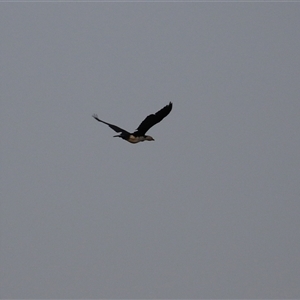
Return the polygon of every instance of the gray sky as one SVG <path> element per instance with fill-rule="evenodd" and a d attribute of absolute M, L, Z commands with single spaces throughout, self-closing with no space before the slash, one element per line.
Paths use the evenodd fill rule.
<path fill-rule="evenodd" d="M 0 255 L 1 283 L 1 298 L 300 298 L 300 186 L 299 181 L 300 159 L 300 83 L 300 3 L 247 3 L 0 3 L 1 65 L 1 249 Z M 133 131 L 148 114 L 155 112 L 171 101 L 175 104 L 169 116 L 148 132 L 156 141 L 133 145 L 113 136 L 116 132 L 92 119 L 93 112 L 106 121 Z"/>

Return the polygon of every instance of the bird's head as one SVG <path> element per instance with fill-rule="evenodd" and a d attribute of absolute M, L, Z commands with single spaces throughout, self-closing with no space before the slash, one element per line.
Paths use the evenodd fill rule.
<path fill-rule="evenodd" d="M 145 140 L 150 141 L 155 141 L 153 137 L 149 136 L 146 135 L 145 138 Z"/>

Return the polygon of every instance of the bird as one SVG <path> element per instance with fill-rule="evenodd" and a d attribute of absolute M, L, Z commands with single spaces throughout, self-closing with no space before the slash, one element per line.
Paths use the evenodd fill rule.
<path fill-rule="evenodd" d="M 115 137 L 119 137 L 129 142 L 130 143 L 134 144 L 145 141 L 154 141 L 154 137 L 147 135 L 145 135 L 148 130 L 156 124 L 163 120 L 171 111 L 173 105 L 171 101 L 169 104 L 165 106 L 154 114 L 151 114 L 147 116 L 133 133 L 129 133 L 129 132 L 115 125 L 111 124 L 99 119 L 97 114 L 94 114 L 92 117 L 98 121 L 103 123 L 107 125 L 116 132 L 121 134 L 113 136 Z"/>

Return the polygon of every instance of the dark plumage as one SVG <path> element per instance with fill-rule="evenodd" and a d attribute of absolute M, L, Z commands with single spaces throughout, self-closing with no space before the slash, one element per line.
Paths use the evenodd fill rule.
<path fill-rule="evenodd" d="M 95 113 L 93 116 L 96 120 L 105 124 L 118 133 L 122 133 L 113 137 L 119 137 L 131 143 L 137 143 L 145 140 L 150 141 L 154 140 L 151 136 L 145 135 L 148 130 L 153 126 L 158 123 L 169 114 L 172 109 L 172 104 L 170 101 L 170 103 L 154 114 L 148 115 L 142 122 L 138 127 L 135 132 L 131 133 L 117 126 L 103 121 L 99 119 L 97 115 Z"/>

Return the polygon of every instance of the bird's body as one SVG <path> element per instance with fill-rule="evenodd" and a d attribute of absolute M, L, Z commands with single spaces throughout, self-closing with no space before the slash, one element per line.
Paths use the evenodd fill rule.
<path fill-rule="evenodd" d="M 106 122 L 99 119 L 97 115 L 95 113 L 93 116 L 96 120 L 105 124 L 115 131 L 120 134 L 113 137 L 119 137 L 131 143 L 135 144 L 144 141 L 154 141 L 153 137 L 144 134 L 153 126 L 158 123 L 169 114 L 172 109 L 172 104 L 170 101 L 170 103 L 160 110 L 154 114 L 148 115 L 139 126 L 134 133 L 130 133 L 123 129 L 115 125 Z"/>

